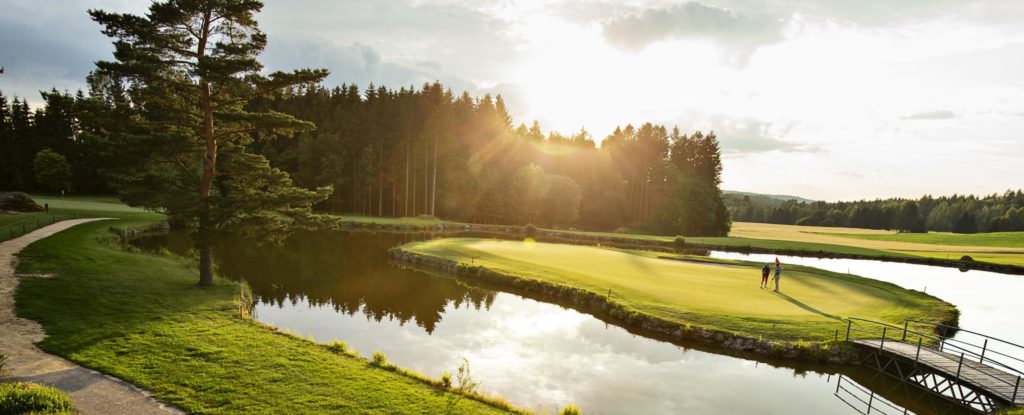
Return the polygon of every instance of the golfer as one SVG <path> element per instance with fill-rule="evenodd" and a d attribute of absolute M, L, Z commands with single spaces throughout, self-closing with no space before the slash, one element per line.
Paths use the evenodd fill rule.
<path fill-rule="evenodd" d="M 779 292 L 780 290 L 780 284 L 781 274 L 783 269 L 780 263 L 777 263 L 775 269 L 774 279 L 775 287 L 773 291 L 775 292 Z"/>

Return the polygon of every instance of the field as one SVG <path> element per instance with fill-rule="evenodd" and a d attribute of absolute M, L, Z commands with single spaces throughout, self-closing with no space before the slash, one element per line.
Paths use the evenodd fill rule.
<path fill-rule="evenodd" d="M 965 255 L 971 256 L 975 261 L 1007 265 L 1024 266 L 1024 232 L 973 234 L 968 235 L 943 233 L 911 234 L 886 231 L 850 228 L 808 227 L 802 226 L 736 222 L 729 238 L 736 237 L 759 239 L 767 243 L 778 241 L 788 241 L 794 243 L 824 244 L 842 247 L 831 251 L 842 253 L 873 251 L 869 256 L 905 256 L 957 260 Z"/>
<path fill-rule="evenodd" d="M 284 413 L 438 414 L 448 412 L 478 414 L 507 413 L 498 407 L 449 393 L 420 377 L 399 373 L 402 369 L 377 367 L 364 359 L 278 331 L 239 315 L 239 284 L 219 279 L 211 289 L 196 288 L 196 270 L 181 259 L 136 253 L 99 241 L 110 226 L 142 226 L 161 219 L 160 215 L 121 208 L 108 211 L 93 210 L 94 216 L 111 216 L 123 219 L 85 224 L 30 245 L 21 255 L 18 273 L 53 275 L 48 278 L 23 278 L 16 295 L 18 315 L 41 322 L 49 335 L 39 346 L 46 351 L 135 384 L 154 393 L 156 398 L 175 404 L 192 413 L 213 414 Z M 109 201 L 83 200 L 76 206 L 100 208 Z"/>
<path fill-rule="evenodd" d="M 1016 248 L 1024 251 L 1024 232 L 1002 232 L 967 234 L 961 234 L 934 232 L 927 233 L 898 233 L 876 234 L 852 234 L 838 233 L 834 235 L 846 238 L 851 238 L 880 241 L 889 241 L 941 245 L 999 248 Z"/>
<path fill-rule="evenodd" d="M 97 196 L 76 196 L 63 198 L 52 196 L 32 195 L 33 199 L 41 206 L 47 202 L 50 206 L 50 213 L 0 213 L 0 241 L 11 239 L 56 221 L 73 218 L 108 216 L 112 214 L 147 214 L 144 210 L 128 207 L 113 197 Z"/>
<path fill-rule="evenodd" d="M 796 266 L 788 267 L 783 274 L 781 295 L 760 288 L 760 268 L 758 264 L 680 256 L 670 259 L 661 258 L 666 254 L 645 253 L 585 246 L 466 238 L 452 238 L 412 243 L 401 248 L 410 252 L 473 264 L 515 275 L 582 289 L 604 296 L 611 289 L 611 298 L 630 309 L 667 320 L 756 337 L 780 340 L 827 340 L 833 338 L 836 329 L 845 328 L 844 317 L 857 317 L 899 323 L 908 318 L 939 322 L 950 316 L 954 307 L 935 298 L 890 284 L 855 276 Z"/>

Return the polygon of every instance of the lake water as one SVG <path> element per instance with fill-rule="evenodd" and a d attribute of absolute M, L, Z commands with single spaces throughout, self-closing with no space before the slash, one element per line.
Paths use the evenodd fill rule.
<path fill-rule="evenodd" d="M 244 243 L 225 244 L 215 250 L 220 273 L 249 282 L 257 298 L 256 319 L 322 341 L 342 340 L 366 357 L 380 350 L 394 363 L 435 377 L 446 371 L 453 373 L 465 358 L 484 391 L 507 398 L 515 405 L 545 413 L 572 402 L 589 414 L 683 413 L 694 414 L 774 413 L 851 414 L 866 412 L 870 393 L 875 392 L 873 413 L 902 413 L 901 405 L 916 413 L 931 413 L 940 402 L 912 389 L 866 368 L 795 364 L 750 357 L 735 357 L 647 338 L 572 309 L 470 285 L 449 278 L 396 267 L 388 261 L 387 248 L 425 236 L 358 232 L 319 232 L 299 234 L 281 246 L 257 246 Z M 869 276 L 873 272 L 886 273 L 886 280 L 917 289 L 928 278 L 928 292 L 959 305 L 963 313 L 963 325 L 993 316 L 1007 322 L 1020 306 L 1007 295 L 987 298 L 955 293 L 968 277 L 980 291 L 988 284 L 1004 293 L 1024 289 L 1024 278 L 972 271 L 964 275 L 955 270 L 911 265 L 878 263 L 884 267 L 868 268 L 872 261 L 847 262 L 808 266 L 853 267 L 852 271 Z M 785 263 L 797 263 L 805 258 L 780 257 Z M 735 254 L 714 252 L 713 257 L 730 257 Z M 889 264 L 901 278 L 890 275 Z M 1020 330 L 1005 335 L 1019 338 Z M 885 407 L 891 400 L 898 409 Z M 740 258 L 761 261 L 757 256 Z"/>

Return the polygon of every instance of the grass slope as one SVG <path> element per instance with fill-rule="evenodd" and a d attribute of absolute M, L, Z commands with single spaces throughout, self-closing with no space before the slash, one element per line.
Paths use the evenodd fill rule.
<path fill-rule="evenodd" d="M 234 297 L 239 290 L 238 284 L 220 280 L 210 289 L 197 289 L 195 273 L 178 260 L 151 255 L 135 254 L 106 246 L 96 240 L 112 222 L 98 222 L 77 227 L 33 244 L 20 254 L 19 273 L 53 273 L 53 278 L 24 278 L 16 295 L 18 316 L 41 321 L 49 336 L 39 345 L 42 349 L 141 386 L 159 398 L 197 414 L 323 413 L 369 414 L 442 414 L 453 396 L 409 376 L 377 368 L 363 359 L 329 351 L 327 347 L 274 331 L 258 323 L 240 318 Z M 503 411 L 471 399 L 460 399 L 454 413 L 490 414 Z M 136 220 L 118 225 L 142 224 Z"/>
<path fill-rule="evenodd" d="M 935 232 L 927 233 L 900 233 L 878 234 L 853 234 L 837 233 L 832 235 L 848 238 L 881 241 L 891 241 L 943 245 L 986 247 L 995 248 L 1001 247 L 1012 248 L 1024 248 L 1024 232 L 1002 232 L 967 234 L 960 234 Z"/>
<path fill-rule="evenodd" d="M 41 206 L 47 202 L 50 206 L 50 213 L 0 213 L 0 242 L 17 237 L 54 222 L 73 218 L 106 216 L 131 214 L 132 216 L 145 215 L 157 216 L 142 210 L 126 206 L 114 197 L 96 196 L 67 196 L 62 199 L 54 196 L 32 195 L 33 199 Z"/>
<path fill-rule="evenodd" d="M 411 243 L 401 248 L 411 252 L 468 263 L 528 278 L 535 278 L 604 295 L 611 289 L 612 299 L 636 311 L 671 321 L 775 340 L 804 340 L 821 341 L 833 338 L 836 329 L 845 329 L 844 317 L 856 317 L 899 323 L 908 318 L 942 322 L 954 314 L 954 306 L 930 296 L 879 281 L 800 266 L 787 266 L 782 279 L 782 295 L 759 288 L 760 268 L 757 264 L 680 256 L 670 259 L 661 258 L 664 254 L 598 248 L 586 246 L 462 238 L 452 238 Z"/>

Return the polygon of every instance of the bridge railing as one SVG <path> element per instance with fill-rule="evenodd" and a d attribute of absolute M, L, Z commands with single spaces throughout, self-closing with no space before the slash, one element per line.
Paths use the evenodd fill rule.
<path fill-rule="evenodd" d="M 1003 396 L 1015 404 L 1022 391 L 1021 380 L 1024 372 L 1014 367 L 1011 362 L 1024 363 L 1022 359 L 988 348 L 990 340 L 1017 347 L 1024 350 L 1022 346 L 997 338 L 951 326 L 916 320 L 906 320 L 902 326 L 872 320 L 849 317 L 846 340 L 860 339 L 879 339 L 879 350 L 885 350 L 885 343 L 893 341 L 916 345 L 915 364 L 920 360 L 921 349 L 929 349 L 950 354 L 959 354 L 958 366 L 955 375 L 958 381 L 965 361 L 975 361 L 981 364 L 998 369 L 1011 375 L 1015 375 L 1015 382 L 985 371 L 977 371 L 999 384 L 1007 385 L 1012 392 Z M 910 322 L 928 324 L 943 328 L 944 334 L 954 330 L 975 334 L 985 339 L 982 345 L 976 345 L 965 341 L 910 329 Z M 992 358 L 993 353 L 1003 359 L 1002 361 Z"/>
<path fill-rule="evenodd" d="M 1024 374 L 1024 346 L 1013 342 L 958 327 L 930 322 L 910 319 L 908 322 L 934 325 L 942 331 L 941 340 L 938 346 L 940 351 L 963 353 L 972 360 L 977 362 L 1019 374 Z M 966 340 L 954 338 L 957 333 L 967 333 L 977 337 L 981 344 L 972 343 Z"/>

